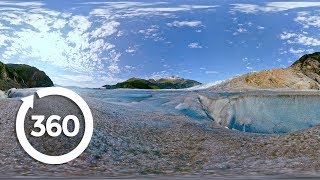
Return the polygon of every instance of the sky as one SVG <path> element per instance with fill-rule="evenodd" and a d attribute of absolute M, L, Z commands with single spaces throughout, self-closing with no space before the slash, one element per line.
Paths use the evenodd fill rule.
<path fill-rule="evenodd" d="M 127 1 L 79 0 L 47 0 L 43 1 L 0 1 L 0 61 L 7 63 L 15 63 L 32 65 L 46 72 L 55 84 L 65 86 L 98 87 L 107 84 L 114 84 L 132 77 L 149 78 L 157 78 L 175 76 L 192 79 L 205 83 L 227 79 L 237 75 L 267 69 L 285 67 L 289 66 L 302 55 L 319 51 L 320 43 L 320 2 L 312 1 L 286 1 L 213 0 Z"/>

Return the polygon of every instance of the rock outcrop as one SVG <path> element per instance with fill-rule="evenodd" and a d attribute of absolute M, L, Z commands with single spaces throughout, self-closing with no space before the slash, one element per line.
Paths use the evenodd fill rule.
<path fill-rule="evenodd" d="M 214 90 L 234 90 L 267 89 L 309 89 L 320 90 L 320 53 L 307 54 L 303 56 L 289 67 L 269 70 L 265 70 L 258 72 L 249 73 L 244 75 L 239 76 L 213 87 Z"/>
<path fill-rule="evenodd" d="M 51 79 L 42 71 L 34 67 L 28 65 L 18 64 L 5 64 L 0 62 L 0 90 L 7 90 L 13 88 L 23 88 L 44 87 L 48 87 L 53 86 L 53 83 Z"/>

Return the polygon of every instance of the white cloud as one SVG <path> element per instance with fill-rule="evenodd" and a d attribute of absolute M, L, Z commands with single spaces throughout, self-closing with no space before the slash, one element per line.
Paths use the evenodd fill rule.
<path fill-rule="evenodd" d="M 171 23 L 167 23 L 168 26 L 171 27 L 186 27 L 184 26 L 191 27 L 197 27 L 202 25 L 202 22 L 200 21 L 175 21 Z"/>
<path fill-rule="evenodd" d="M 302 35 L 298 35 L 297 38 L 295 38 L 294 40 L 290 41 L 287 42 L 291 43 L 295 43 L 304 45 L 315 46 L 319 46 L 320 44 L 320 39 L 315 38 L 311 37 L 309 37 Z"/>
<path fill-rule="evenodd" d="M 7 42 L 7 38 L 8 40 L 7 36 L 6 36 L 2 34 L 0 34 L 0 47 L 3 46 L 7 46 L 8 45 Z"/>
<path fill-rule="evenodd" d="M 283 11 L 293 9 L 299 8 L 316 7 L 320 7 L 320 2 L 271 2 L 266 4 L 267 7 L 265 9 L 270 11 Z"/>
<path fill-rule="evenodd" d="M 58 81 L 71 81 L 70 76 L 56 77 L 57 72 L 63 71 L 72 74 L 76 74 L 75 80 L 90 80 L 89 77 L 93 79 L 92 83 L 98 79 L 104 77 L 109 77 L 105 80 L 115 80 L 115 76 L 125 68 L 119 66 L 120 58 L 122 54 L 116 50 L 117 46 L 110 41 L 116 38 L 127 34 L 131 31 L 119 31 L 121 20 L 139 16 L 163 16 L 176 18 L 176 12 L 188 12 L 213 9 L 218 6 L 208 5 L 177 5 L 166 2 L 91 2 L 82 4 L 94 4 L 98 6 L 87 6 L 92 8 L 88 15 L 74 10 L 74 13 L 50 9 L 46 7 L 44 1 L 27 2 L 11 1 L 0 1 L 0 57 L 1 61 L 12 63 L 20 62 L 36 66 L 42 66 L 49 76 Z M 159 26 L 154 25 L 144 29 L 142 27 L 138 33 L 142 34 L 144 38 L 148 38 L 157 41 L 165 40 L 162 32 Z M 201 26 L 203 22 L 197 21 L 177 21 L 176 26 L 188 26 L 192 27 Z M 136 49 L 132 48 L 125 51 L 132 54 Z M 196 44 L 196 48 L 200 48 L 200 44 Z"/>
<path fill-rule="evenodd" d="M 11 28 L 7 27 L 0 23 L 0 30 L 10 29 Z"/>
<path fill-rule="evenodd" d="M 157 32 L 160 30 L 158 29 L 159 27 L 155 25 L 151 26 L 150 28 L 142 30 L 139 30 L 139 33 L 141 33 L 145 34 L 149 36 L 152 35 L 153 37 L 153 33 Z"/>
<path fill-rule="evenodd" d="M 205 71 L 206 74 L 218 74 L 220 72 L 214 71 Z"/>
<path fill-rule="evenodd" d="M 305 12 L 301 12 L 299 13 L 298 14 L 298 18 L 297 16 L 294 20 L 299 23 L 303 25 L 304 28 L 309 28 L 309 26 L 311 26 L 319 28 L 320 26 L 320 15 L 310 15 L 309 13 Z"/>
<path fill-rule="evenodd" d="M 162 41 L 165 39 L 162 36 L 162 32 L 160 31 L 160 27 L 156 25 L 151 25 L 153 26 L 148 27 L 150 28 L 139 30 L 138 33 L 143 34 L 145 39 L 153 39 L 155 41 Z"/>
<path fill-rule="evenodd" d="M 285 40 L 289 39 L 296 36 L 296 34 L 294 33 L 283 32 L 280 36 L 280 39 Z"/>
<path fill-rule="evenodd" d="M 108 18 L 113 17 L 120 18 L 124 18 L 142 16 L 175 16 L 174 13 L 177 12 L 189 11 L 200 10 L 210 10 L 214 9 L 219 6 L 213 5 L 175 5 L 168 2 L 154 2 L 150 3 L 146 2 L 89 2 L 83 4 L 93 4 L 100 5 L 89 14 Z M 166 6 L 160 6 L 164 4 Z"/>
<path fill-rule="evenodd" d="M 250 13 L 255 13 L 259 11 L 259 7 L 258 5 L 250 4 L 232 4 L 233 7 L 231 8 L 231 12 L 235 12 Z"/>
<path fill-rule="evenodd" d="M 244 27 L 239 27 L 237 30 L 237 32 L 242 33 L 247 32 L 247 29 L 243 28 Z"/>
<path fill-rule="evenodd" d="M 237 24 L 238 28 L 234 30 L 236 31 L 233 32 L 234 37 L 235 36 L 242 33 L 246 33 L 248 31 L 244 26 L 244 24 L 239 23 Z M 246 24 L 248 24 L 248 26 L 252 26 L 252 23 L 250 22 Z"/>
<path fill-rule="evenodd" d="M 127 54 L 128 53 L 132 53 L 136 52 L 136 49 L 134 49 L 130 47 L 131 48 L 126 49 Z"/>
<path fill-rule="evenodd" d="M 191 10 L 190 8 L 182 7 L 160 7 L 154 8 L 156 7 L 152 7 L 148 8 L 140 8 L 135 10 L 138 12 L 170 12 L 185 11 Z"/>
<path fill-rule="evenodd" d="M 90 22 L 89 18 L 84 16 L 76 15 L 77 16 L 72 16 L 71 20 L 69 21 L 69 25 L 77 31 L 84 32 L 90 28 L 92 23 Z"/>
<path fill-rule="evenodd" d="M 30 9 L 30 13 L 35 14 L 41 14 L 48 15 L 54 17 L 59 17 L 57 16 L 62 15 L 62 18 L 65 14 L 66 13 L 62 13 L 54 10 L 48 10 L 44 8 L 38 7 Z M 70 17 L 69 15 L 68 17 Z"/>
<path fill-rule="evenodd" d="M 183 11 L 190 11 L 200 9 L 204 10 L 207 9 L 213 9 L 218 6 L 210 6 L 192 5 L 179 5 L 181 6 L 164 7 L 152 7 L 138 8 L 134 11 L 137 12 L 139 12 L 156 13 L 157 15 L 161 15 L 161 13 L 168 13 Z M 166 15 L 168 14 L 164 14 Z"/>
<path fill-rule="evenodd" d="M 201 49 L 202 47 L 199 43 L 195 42 L 191 42 L 193 43 L 188 44 L 188 47 L 194 49 Z"/>
<path fill-rule="evenodd" d="M 279 12 L 288 10 L 293 9 L 299 8 L 314 7 L 320 7 L 320 2 L 269 2 L 262 6 L 254 4 L 232 4 L 231 12 L 253 13 L 264 12 Z"/>
<path fill-rule="evenodd" d="M 120 60 L 121 53 L 117 53 L 115 50 L 111 50 L 109 53 L 110 57 L 109 62 L 110 60 L 110 65 L 108 66 L 108 70 L 109 70 L 111 74 L 116 74 L 120 72 L 120 68 L 118 64 L 118 63 Z"/>
<path fill-rule="evenodd" d="M 53 23 L 52 27 L 56 29 L 60 29 L 64 28 L 67 23 L 67 21 L 63 19 L 58 19 Z"/>
<path fill-rule="evenodd" d="M 320 39 L 315 38 L 313 37 L 309 37 L 304 34 L 300 34 L 284 32 L 280 35 L 280 39 L 285 40 L 289 44 L 299 44 L 307 46 L 319 46 L 320 44 Z"/>
<path fill-rule="evenodd" d="M 180 7 L 185 7 L 189 9 L 213 9 L 220 6 L 216 5 L 180 5 Z"/>
<path fill-rule="evenodd" d="M 266 28 L 262 26 L 257 26 L 257 29 L 260 30 L 264 30 Z"/>
<path fill-rule="evenodd" d="M 303 55 L 303 54 L 307 54 L 308 53 L 309 54 L 314 52 L 314 49 L 300 49 L 302 48 L 298 49 L 295 49 L 291 47 L 289 50 L 290 53 L 294 54 L 299 57 Z"/>
<path fill-rule="evenodd" d="M 119 73 L 120 72 L 120 68 L 119 67 L 116 63 L 113 63 L 108 66 L 108 70 L 112 73 Z"/>
<path fill-rule="evenodd" d="M 91 32 L 91 35 L 96 38 L 106 37 L 111 35 L 117 32 L 117 28 L 120 24 L 121 23 L 114 21 L 110 21 L 112 22 L 105 22 L 101 27 L 96 29 L 95 31 Z"/>
<path fill-rule="evenodd" d="M 124 66 L 125 68 L 130 70 L 135 69 L 135 67 L 127 65 Z"/>
<path fill-rule="evenodd" d="M 44 3 L 39 1 L 33 2 L 23 2 L 11 1 L 13 2 L 5 1 L 0 1 L 0 6 L 14 6 L 29 7 L 27 8 L 34 7 L 40 7 L 44 5 Z"/>
<path fill-rule="evenodd" d="M 95 8 L 97 9 L 93 9 L 90 13 L 90 15 L 101 17 L 104 17 L 106 19 L 110 19 L 112 17 L 112 13 L 109 9 Z"/>
<path fill-rule="evenodd" d="M 292 48 L 290 48 L 289 51 L 290 52 L 294 54 L 300 54 L 304 52 L 304 50 L 300 49 L 296 49 L 296 50 Z"/>
<path fill-rule="evenodd" d="M 57 72 L 67 71 L 73 74 L 78 74 L 72 79 L 75 81 L 88 81 L 102 75 L 111 77 L 120 72 L 119 62 L 121 54 L 115 50 L 115 45 L 108 41 L 107 37 L 118 32 L 119 23 L 114 20 L 100 20 L 96 21 L 93 16 L 86 16 L 69 13 L 61 12 L 54 10 L 42 8 L 43 3 L 33 2 L 13 4 L 8 3 L 15 8 L 5 7 L 0 7 L 0 28 L 1 32 L 0 39 L 1 54 L 0 55 L 1 61 L 9 63 L 23 63 L 37 66 L 41 65 L 42 69 L 54 80 L 67 82 L 70 76 L 65 76 L 57 77 Z M 92 22 L 95 22 L 94 27 Z"/>
<path fill-rule="evenodd" d="M 169 4 L 166 2 L 154 2 L 150 3 L 142 2 L 136 2 L 122 1 L 124 2 L 118 1 L 120 2 L 89 2 L 81 3 L 79 4 L 92 5 L 106 5 L 113 8 L 117 8 L 121 9 L 126 8 L 136 7 L 151 6 L 158 5 Z"/>
<path fill-rule="evenodd" d="M 81 3 L 79 4 L 99 5 L 104 6 L 107 8 L 113 8 L 118 10 L 121 9 L 139 9 L 136 11 L 171 11 L 169 12 L 185 10 L 200 9 L 210 9 L 218 7 L 217 5 L 180 5 L 176 6 L 172 5 L 168 2 L 132 2 L 124 1 L 121 1 L 117 2 L 89 2 Z M 165 5 L 165 7 L 156 7 L 160 5 Z M 168 7 L 171 6 L 173 7 Z"/>

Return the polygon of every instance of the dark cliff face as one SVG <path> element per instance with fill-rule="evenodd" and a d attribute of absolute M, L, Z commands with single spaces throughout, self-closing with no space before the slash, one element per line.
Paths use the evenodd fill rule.
<path fill-rule="evenodd" d="M 293 68 L 295 70 L 302 72 L 302 73 L 318 83 L 320 83 L 320 52 L 316 52 L 316 53 L 304 55 L 291 66 L 291 68 Z"/>
<path fill-rule="evenodd" d="M 164 78 L 156 80 L 152 79 L 147 80 L 138 78 L 132 78 L 120 83 L 118 83 L 115 85 L 108 85 L 102 86 L 108 89 L 124 88 L 137 89 L 179 89 L 193 87 L 193 86 L 201 84 L 199 82 L 192 80 L 180 78 Z"/>
<path fill-rule="evenodd" d="M 22 88 L 43 87 L 48 87 L 53 86 L 53 83 L 49 77 L 42 71 L 34 67 L 26 65 L 14 64 L 7 64 L 7 65 L 0 62 L 0 90 L 7 90 L 11 88 Z"/>
<path fill-rule="evenodd" d="M 21 84 L 18 83 L 22 81 L 22 80 L 17 73 L 6 65 L 0 62 L 0 90 L 6 90 L 12 88 L 21 88 Z"/>

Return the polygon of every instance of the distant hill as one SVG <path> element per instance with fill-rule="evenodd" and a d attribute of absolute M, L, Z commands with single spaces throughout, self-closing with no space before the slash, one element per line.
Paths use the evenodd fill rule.
<path fill-rule="evenodd" d="M 307 54 L 303 56 L 289 67 L 287 68 L 282 68 L 267 70 L 262 70 L 264 71 L 250 73 L 236 77 L 224 82 L 217 85 L 212 88 L 214 90 L 233 90 L 256 89 L 311 89 L 320 90 L 320 51 L 312 54 Z"/>
<path fill-rule="evenodd" d="M 108 89 L 126 88 L 133 89 L 179 89 L 192 87 L 198 85 L 202 84 L 196 81 L 177 77 L 171 77 L 169 78 L 163 78 L 155 80 L 156 79 L 149 79 L 149 80 L 138 78 L 131 78 L 123 82 L 118 83 L 114 85 L 108 85 L 102 86 Z"/>
<path fill-rule="evenodd" d="M 20 64 L 5 64 L 1 62 L 0 63 L 0 90 L 7 90 L 11 88 L 23 88 L 42 87 L 46 87 L 53 86 L 53 83 L 49 77 L 42 71 L 34 67 L 28 65 Z"/>

